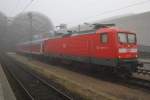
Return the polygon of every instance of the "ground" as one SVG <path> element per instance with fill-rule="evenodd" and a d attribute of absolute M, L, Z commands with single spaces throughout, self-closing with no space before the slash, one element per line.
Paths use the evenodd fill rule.
<path fill-rule="evenodd" d="M 79 94 L 87 99 L 94 100 L 121 100 L 119 99 L 128 100 L 149 100 L 150 97 L 149 92 L 139 89 L 133 87 L 129 87 L 124 85 L 113 83 L 92 77 L 88 76 L 75 72 L 59 67 L 55 67 L 55 66 L 42 63 L 34 60 L 30 60 L 22 56 L 14 54 L 9 55 L 21 62 L 30 66 L 29 68 L 54 81 L 62 85 L 71 91 L 72 91 Z"/>

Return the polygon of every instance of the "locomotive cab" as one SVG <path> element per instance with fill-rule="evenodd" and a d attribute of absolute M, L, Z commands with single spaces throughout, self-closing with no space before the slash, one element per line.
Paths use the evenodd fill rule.
<path fill-rule="evenodd" d="M 126 71 L 130 73 L 131 72 L 136 72 L 138 66 L 138 62 L 137 59 L 138 55 L 137 44 L 136 35 L 135 33 L 123 32 L 117 32 L 117 39 L 118 47 L 117 45 L 118 51 L 117 55 L 118 59 L 118 63 L 119 69 L 121 66 L 121 69 Z"/>
<path fill-rule="evenodd" d="M 96 48 L 96 56 L 100 58 L 99 62 L 101 65 L 112 66 L 113 70 L 121 75 L 126 75 L 124 74 L 130 75 L 134 72 L 136 72 L 139 65 L 138 62 L 137 57 L 138 59 L 138 54 L 137 43 L 136 34 L 131 32 L 126 31 L 118 28 L 112 27 L 107 27 L 97 30 L 97 36 L 98 36 L 100 40 L 99 45 L 99 49 Z"/>
<path fill-rule="evenodd" d="M 117 40 L 118 44 L 118 58 L 121 59 L 128 59 L 128 58 L 132 59 L 133 57 L 133 59 L 138 57 L 137 52 L 136 36 L 136 34 L 132 33 L 123 32 L 119 32 L 117 33 L 118 37 L 118 42 Z"/>

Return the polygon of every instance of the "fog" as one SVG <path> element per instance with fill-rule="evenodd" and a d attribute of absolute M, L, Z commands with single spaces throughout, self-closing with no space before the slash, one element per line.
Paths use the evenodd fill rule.
<path fill-rule="evenodd" d="M 6 41 L 7 37 L 6 35 L 7 31 L 7 18 L 4 14 L 0 12 L 0 46 L 1 48 L 0 49 L 3 49 L 5 45 L 3 44 L 5 44 L 4 41 Z"/>
<path fill-rule="evenodd" d="M 68 27 L 77 26 L 82 24 L 85 22 L 90 22 L 109 18 L 120 15 L 124 15 L 134 13 L 139 13 L 150 10 L 150 8 L 149 4 L 150 4 L 149 0 L 125 0 L 127 1 L 121 0 L 60 0 L 8 0 L 2 0 L 0 4 L 0 47 L 9 50 L 15 50 L 15 45 L 18 43 L 35 39 L 43 38 L 53 36 L 56 27 L 54 26 L 57 26 L 61 24 L 67 24 Z"/>
<path fill-rule="evenodd" d="M 15 18 L 7 17 L 4 14 L 0 13 L 0 34 L 1 46 L 6 49 L 11 50 L 11 49 L 15 49 L 15 45 L 18 43 L 22 42 L 29 41 L 32 39 L 36 39 L 43 38 L 50 36 L 51 36 L 54 30 L 54 26 L 51 20 L 44 15 L 40 13 L 34 12 L 27 12 L 29 13 L 25 13 L 17 15 Z"/>

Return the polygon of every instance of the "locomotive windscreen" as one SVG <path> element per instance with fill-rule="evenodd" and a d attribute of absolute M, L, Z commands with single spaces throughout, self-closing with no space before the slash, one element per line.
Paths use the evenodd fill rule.
<path fill-rule="evenodd" d="M 118 39 L 120 43 L 136 43 L 136 35 L 132 33 L 125 33 L 122 32 L 118 33 Z"/>
<path fill-rule="evenodd" d="M 136 43 L 136 35 L 134 34 L 128 34 L 128 43 Z"/>

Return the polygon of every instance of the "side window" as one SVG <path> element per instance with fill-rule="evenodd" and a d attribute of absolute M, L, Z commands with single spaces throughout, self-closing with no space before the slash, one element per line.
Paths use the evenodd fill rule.
<path fill-rule="evenodd" d="M 101 33 L 100 35 L 101 43 L 105 44 L 108 43 L 108 33 Z"/>

